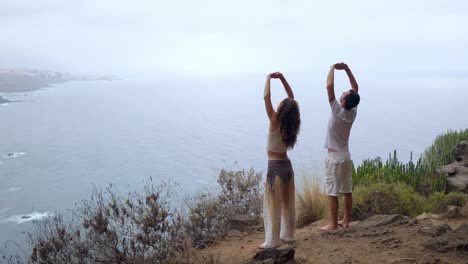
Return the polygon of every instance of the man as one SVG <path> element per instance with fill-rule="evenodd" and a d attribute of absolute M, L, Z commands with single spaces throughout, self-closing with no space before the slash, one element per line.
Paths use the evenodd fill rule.
<path fill-rule="evenodd" d="M 349 138 L 352 125 L 357 115 L 357 109 L 360 99 L 358 92 L 358 85 L 349 67 L 344 63 L 337 63 L 331 66 L 327 79 L 327 88 L 328 98 L 331 108 L 331 115 L 329 120 L 325 146 L 328 150 L 328 154 L 326 158 L 326 192 L 330 199 L 331 219 L 331 224 L 319 228 L 324 231 L 335 230 L 340 226 L 348 227 L 350 221 L 352 206 L 352 170 L 350 153 L 348 147 Z M 335 97 L 334 86 L 334 70 L 344 70 L 348 76 L 352 89 L 344 92 L 337 102 Z M 338 197 L 339 193 L 343 193 L 345 210 L 344 216 L 342 221 L 338 222 L 338 206 L 339 208 Z"/>

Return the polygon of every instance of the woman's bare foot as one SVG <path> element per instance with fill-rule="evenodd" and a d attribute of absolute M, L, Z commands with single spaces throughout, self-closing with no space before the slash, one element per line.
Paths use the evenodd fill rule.
<path fill-rule="evenodd" d="M 278 244 L 273 246 L 265 244 L 267 243 L 265 242 L 257 246 L 258 249 L 264 249 L 271 248 L 275 248 L 279 246 Z"/>

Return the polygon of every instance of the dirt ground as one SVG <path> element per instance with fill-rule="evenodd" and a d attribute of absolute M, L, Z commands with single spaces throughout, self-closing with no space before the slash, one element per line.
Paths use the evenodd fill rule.
<path fill-rule="evenodd" d="M 446 223 L 454 230 L 464 224 L 468 224 L 468 218 L 455 218 L 457 219 L 438 220 L 426 219 L 420 220 L 410 219 L 408 223 L 395 225 L 383 226 L 369 230 L 364 228 L 360 229 L 360 222 L 353 222 L 349 228 L 344 230 L 328 232 L 319 231 L 319 227 L 327 223 L 324 219 L 297 230 L 295 243 L 281 246 L 283 248 L 292 246 L 295 250 L 295 263 L 429 263 L 468 263 L 468 250 L 450 250 L 442 252 L 425 248 L 422 244 L 433 237 L 421 231 Z M 219 263 L 223 264 L 248 262 L 259 250 L 256 246 L 263 242 L 264 234 L 261 226 L 247 232 L 231 230 L 227 238 L 217 242 L 203 251 L 214 254 L 219 258 Z"/>

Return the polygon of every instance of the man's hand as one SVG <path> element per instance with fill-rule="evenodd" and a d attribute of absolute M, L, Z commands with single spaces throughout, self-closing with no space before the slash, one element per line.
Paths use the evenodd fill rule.
<path fill-rule="evenodd" d="M 274 73 L 269 74 L 270 78 L 277 79 L 279 79 L 283 76 L 282 73 L 278 72 L 274 72 Z"/>
<path fill-rule="evenodd" d="M 343 62 L 339 63 L 334 64 L 334 68 L 337 70 L 344 70 L 348 69 L 348 68 L 347 64 L 343 63 Z"/>

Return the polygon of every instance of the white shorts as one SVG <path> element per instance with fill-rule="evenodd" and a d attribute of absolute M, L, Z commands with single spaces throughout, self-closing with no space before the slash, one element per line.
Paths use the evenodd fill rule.
<path fill-rule="evenodd" d="M 329 196 L 337 196 L 341 193 L 352 193 L 352 170 L 350 154 L 348 153 L 344 153 L 332 152 L 327 155 L 325 162 L 326 168 L 325 172 L 326 176 L 326 194 Z"/>

